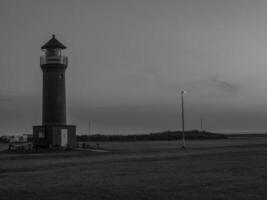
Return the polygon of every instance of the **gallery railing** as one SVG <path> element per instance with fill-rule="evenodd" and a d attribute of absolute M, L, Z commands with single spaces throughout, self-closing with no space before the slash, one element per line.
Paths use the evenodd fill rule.
<path fill-rule="evenodd" d="M 53 56 L 49 57 L 45 56 L 41 56 L 40 59 L 40 63 L 41 65 L 46 64 L 67 64 L 68 62 L 68 57 L 66 56 Z"/>

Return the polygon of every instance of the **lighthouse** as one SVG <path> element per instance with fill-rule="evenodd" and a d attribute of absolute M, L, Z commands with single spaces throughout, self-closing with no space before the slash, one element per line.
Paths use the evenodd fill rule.
<path fill-rule="evenodd" d="M 76 125 L 67 125 L 66 112 L 66 95 L 65 74 L 68 64 L 68 57 L 63 54 L 63 50 L 67 48 L 55 38 L 53 34 L 51 39 L 41 47 L 42 52 L 43 50 L 44 55 L 40 57 L 40 66 L 43 73 L 42 103 L 42 125 L 37 126 L 33 126 L 33 145 L 37 148 L 41 147 L 46 148 L 75 148 L 76 142 Z"/>

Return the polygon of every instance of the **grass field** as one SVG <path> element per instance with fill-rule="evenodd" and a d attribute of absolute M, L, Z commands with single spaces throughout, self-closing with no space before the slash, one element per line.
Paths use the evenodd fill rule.
<path fill-rule="evenodd" d="M 178 141 L 142 142 L 100 142 L 100 147 L 109 151 L 107 152 L 75 151 L 68 151 L 51 153 L 0 153 L 0 199 L 25 199 L 29 200 L 44 199 L 113 199 L 117 200 L 146 199 L 225 199 L 267 199 L 267 138 L 246 138 L 240 139 L 193 141 L 188 141 L 186 150 L 180 150 Z"/>

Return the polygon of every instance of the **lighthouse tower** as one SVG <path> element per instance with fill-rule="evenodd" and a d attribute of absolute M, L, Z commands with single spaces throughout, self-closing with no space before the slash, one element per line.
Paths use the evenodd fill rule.
<path fill-rule="evenodd" d="M 53 34 L 51 39 L 40 48 L 44 51 L 44 55 L 40 59 L 40 66 L 42 70 L 43 74 L 43 89 L 42 93 L 43 97 L 42 114 L 42 126 L 33 126 L 33 141 L 34 147 L 57 148 L 75 148 L 76 142 L 76 126 L 72 125 L 67 125 L 66 114 L 66 97 L 65 76 L 65 72 L 67 68 L 68 62 L 68 57 L 64 55 L 62 51 L 67 48 L 55 38 Z"/>

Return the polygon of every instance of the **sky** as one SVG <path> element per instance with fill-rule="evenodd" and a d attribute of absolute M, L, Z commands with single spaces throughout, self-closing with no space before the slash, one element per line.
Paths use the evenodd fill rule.
<path fill-rule="evenodd" d="M 187 91 L 184 97 L 185 109 L 185 129 L 199 129 L 201 119 L 205 130 L 222 132 L 249 131 L 267 131 L 267 1 L 261 0 L 115 0 L 57 0 L 53 1 L 31 0 L 0 0 L 0 45 L 0 135 L 24 133 L 32 133 L 32 125 L 41 125 L 42 101 L 42 73 L 40 66 L 41 46 L 50 39 L 52 34 L 68 48 L 63 52 L 70 58 L 66 74 L 67 98 L 67 123 L 77 125 L 77 134 L 87 134 L 89 130 L 89 121 L 91 121 L 92 129 L 91 134 L 134 134 L 181 129 L 181 90 Z"/>

